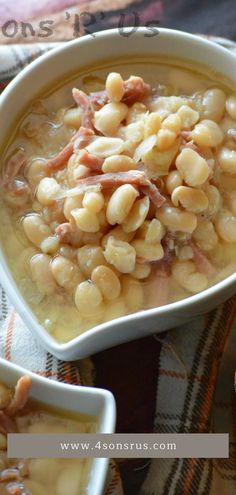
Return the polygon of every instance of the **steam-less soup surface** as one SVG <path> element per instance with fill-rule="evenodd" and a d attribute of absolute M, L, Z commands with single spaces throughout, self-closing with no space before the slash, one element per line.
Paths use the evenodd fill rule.
<path fill-rule="evenodd" d="M 65 411 L 59 411 L 27 398 L 32 380 L 27 376 L 23 376 L 17 383 L 15 391 L 0 381 L 0 495 L 86 495 L 91 461 L 87 458 L 63 459 L 8 459 L 6 451 L 7 443 L 6 437 L 7 433 L 88 433 L 96 432 L 96 422 L 94 418 L 78 414 L 71 414 Z"/>
<path fill-rule="evenodd" d="M 2 241 L 12 272 L 21 291 L 42 325 L 59 341 L 67 341 L 97 324 L 141 310 L 168 304 L 204 290 L 235 271 L 236 225 L 236 95 L 219 81 L 191 70 L 148 61 L 113 66 L 113 72 L 105 67 L 81 75 L 42 99 L 34 101 L 16 131 L 14 138 L 2 158 L 1 219 Z"/>

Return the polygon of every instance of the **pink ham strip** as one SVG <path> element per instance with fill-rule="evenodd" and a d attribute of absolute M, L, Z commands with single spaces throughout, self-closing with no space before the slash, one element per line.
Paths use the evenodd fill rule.
<path fill-rule="evenodd" d="M 10 183 L 13 179 L 19 172 L 22 166 L 26 163 L 27 159 L 27 157 L 25 151 L 21 149 L 19 149 L 15 154 L 8 159 L 4 173 L 3 183 L 6 185 Z"/>
<path fill-rule="evenodd" d="M 142 101 L 146 98 L 151 94 L 151 86 L 143 81 L 140 77 L 131 76 L 128 80 L 124 81 L 124 94 L 121 101 L 129 106 L 133 105 L 136 102 Z M 91 94 L 91 102 L 95 105 L 100 107 L 108 103 L 109 99 L 106 90 L 102 90 L 104 91 L 95 92 Z"/>
<path fill-rule="evenodd" d="M 78 187 L 82 189 L 91 186 L 99 184 L 103 188 L 108 188 L 117 187 L 124 184 L 131 184 L 135 186 L 140 187 L 140 189 L 144 194 L 149 196 L 150 200 L 153 202 L 156 207 L 160 207 L 165 202 L 165 198 L 161 194 L 156 186 L 149 181 L 145 176 L 144 172 L 137 170 L 133 170 L 133 171 L 110 173 L 92 176 L 82 179 L 78 180 Z"/>
<path fill-rule="evenodd" d="M 67 162 L 73 153 L 73 143 L 71 140 L 59 153 L 59 154 L 47 162 L 47 169 L 53 171 L 57 170 L 63 167 Z"/>
<path fill-rule="evenodd" d="M 78 187 L 87 187 L 97 185 L 101 185 L 102 188 L 109 188 L 116 187 L 120 185 L 128 183 L 138 186 L 149 185 L 149 181 L 146 178 L 143 172 L 136 170 L 132 171 L 112 173 L 107 173 L 93 176 L 78 180 Z"/>
<path fill-rule="evenodd" d="M 101 107 L 105 105 L 109 100 L 106 90 L 104 90 L 100 91 L 91 93 L 91 103 L 96 106 Z"/>
<path fill-rule="evenodd" d="M 159 208 L 165 203 L 166 199 L 160 192 L 156 186 L 152 183 L 150 183 L 146 186 L 142 186 L 141 189 L 141 190 L 145 195 L 149 196 L 151 202 L 158 208 Z"/>
<path fill-rule="evenodd" d="M 145 174 L 141 171 L 135 170 L 124 172 L 110 173 L 94 175 L 81 179 L 77 180 L 77 186 L 71 189 L 66 189 L 59 192 L 57 199 L 62 199 L 66 197 L 70 197 L 82 194 L 88 190 L 98 190 L 110 188 L 114 188 L 124 184 L 131 184 L 135 186 L 149 185 L 149 180 L 145 176 Z"/>
<path fill-rule="evenodd" d="M 99 172 L 100 171 L 101 171 L 104 160 L 103 158 L 99 157 L 88 152 L 85 149 L 81 151 L 79 155 L 79 163 L 84 165 L 93 171 Z"/>
<path fill-rule="evenodd" d="M 74 142 L 74 151 L 77 149 L 82 149 L 88 145 L 91 141 L 91 140 L 94 135 L 94 131 L 91 129 L 81 126 L 79 130 L 77 135 L 75 135 L 72 139 L 73 144 Z"/>
<path fill-rule="evenodd" d="M 30 389 L 32 381 L 30 377 L 26 375 L 19 379 L 16 385 L 14 395 L 10 403 L 5 410 L 5 413 L 10 416 L 13 416 L 20 410 L 24 407 L 28 399 Z"/>
<path fill-rule="evenodd" d="M 149 186 L 150 182 L 145 176 L 145 174 L 141 171 L 136 170 L 132 170 L 132 171 L 112 173 L 107 173 L 86 178 L 79 181 L 79 185 L 87 184 L 85 185 L 90 186 L 100 184 L 104 188 L 114 187 L 120 185 L 128 183 L 133 184 L 139 186 Z"/>
<path fill-rule="evenodd" d="M 139 102 L 142 101 L 146 98 L 151 94 L 151 86 L 143 81 L 141 77 L 131 76 L 128 80 L 124 81 L 124 93 L 123 97 L 121 101 L 129 106 L 133 105 L 135 102 Z"/>
<path fill-rule="evenodd" d="M 55 229 L 56 236 L 57 234 L 61 242 L 70 244 L 71 242 L 71 236 L 72 236 L 74 232 L 72 227 L 70 223 L 68 222 L 61 224 Z"/>
<path fill-rule="evenodd" d="M 90 140 L 94 133 L 91 129 L 88 129 L 82 126 L 75 134 L 70 141 L 55 157 L 48 161 L 47 165 L 47 169 L 53 171 L 57 170 L 65 166 L 74 151 L 74 148 L 79 149 L 89 144 Z"/>
<path fill-rule="evenodd" d="M 94 129 L 93 120 L 94 116 L 94 112 L 92 108 L 91 102 L 88 96 L 82 91 L 77 89 L 78 88 L 73 88 L 72 93 L 72 95 L 76 104 L 81 108 L 83 113 L 82 118 L 82 126 L 93 130 Z"/>
<path fill-rule="evenodd" d="M 195 258 L 193 258 L 199 272 L 203 273 L 209 277 L 213 277 L 215 276 L 217 272 L 215 268 L 210 262 L 205 255 L 204 255 L 199 247 L 197 247 L 195 243 L 191 242 L 190 245 L 193 251 L 194 257 Z"/>

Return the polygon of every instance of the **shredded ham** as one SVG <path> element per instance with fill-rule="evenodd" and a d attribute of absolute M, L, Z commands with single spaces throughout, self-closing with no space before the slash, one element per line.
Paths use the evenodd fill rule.
<path fill-rule="evenodd" d="M 84 149 L 84 150 L 81 151 L 79 155 L 79 163 L 84 165 L 93 171 L 99 172 L 100 171 L 101 171 L 104 160 L 104 159 L 88 152 L 88 151 Z"/>
<path fill-rule="evenodd" d="M 105 105 L 109 100 L 106 90 L 104 90 L 100 91 L 91 93 L 91 97 L 90 99 L 92 104 L 97 107 L 101 107 Z"/>
<path fill-rule="evenodd" d="M 144 100 L 146 98 L 151 94 L 151 88 L 150 84 L 145 83 L 141 77 L 131 76 L 128 80 L 124 81 L 124 93 L 123 97 L 121 101 L 129 106 L 133 105 L 135 102 L 139 102 Z"/>
<path fill-rule="evenodd" d="M 170 272 L 170 267 L 172 262 L 175 255 L 175 239 L 174 234 L 170 233 L 172 232 L 167 232 L 163 238 L 161 242 L 162 245 L 164 250 L 164 257 L 161 261 L 162 265 L 162 268 Z"/>
<path fill-rule="evenodd" d="M 216 276 L 217 272 L 215 268 L 203 253 L 199 247 L 193 242 L 190 242 L 190 245 L 193 251 L 194 258 L 193 258 L 197 268 L 199 272 L 203 273 L 207 276 L 211 278 L 215 276 Z"/>
<path fill-rule="evenodd" d="M 111 173 L 107 173 L 99 175 L 92 176 L 79 180 L 78 187 L 99 185 L 103 188 L 111 188 L 116 187 L 120 185 L 128 183 L 136 186 L 149 185 L 149 182 L 145 175 L 142 171 L 132 170 L 133 171 Z"/>
<path fill-rule="evenodd" d="M 74 221 L 72 219 L 71 222 L 66 222 L 62 224 L 59 225 L 55 230 L 56 236 L 57 234 L 59 238 L 61 243 L 65 244 L 69 244 L 75 247 L 80 247 L 81 245 L 81 241 L 83 234 L 83 232 L 79 229 L 77 227 Z"/>
<path fill-rule="evenodd" d="M 47 166 L 48 171 L 55 171 L 65 166 L 75 149 L 80 149 L 88 145 L 91 139 L 94 135 L 94 132 L 90 129 L 86 128 L 82 126 L 80 128 L 71 139 L 70 141 L 55 157 L 48 161 Z"/>
<path fill-rule="evenodd" d="M 59 225 L 55 230 L 56 235 L 59 237 L 61 242 L 70 244 L 71 242 L 71 237 L 74 232 L 72 226 L 69 222 L 65 222 L 65 223 Z"/>
<path fill-rule="evenodd" d="M 10 403 L 5 410 L 5 413 L 10 416 L 13 416 L 20 410 L 24 407 L 28 399 L 30 389 L 32 381 L 30 377 L 26 375 L 19 379 L 16 385 L 14 395 Z"/>
<path fill-rule="evenodd" d="M 85 127 L 81 126 L 76 136 L 75 138 L 75 135 L 72 139 L 73 144 L 74 142 L 74 151 L 77 149 L 82 149 L 88 145 L 93 137 L 95 135 L 93 130 Z"/>
<path fill-rule="evenodd" d="M 104 174 L 94 175 L 78 180 L 78 185 L 72 189 L 66 190 L 60 192 L 57 199 L 70 196 L 81 194 L 87 190 L 94 188 L 101 189 L 114 188 L 124 184 L 129 184 L 139 187 L 143 194 L 148 195 L 153 204 L 158 208 L 166 201 L 165 197 L 161 195 L 156 185 L 150 182 L 146 177 L 144 172 L 140 170 L 132 170 L 126 172 L 106 173 Z M 92 161 L 94 160 L 97 166 L 98 162 L 93 157 Z M 86 164 L 88 167 L 90 166 Z"/>
<path fill-rule="evenodd" d="M 75 103 L 81 108 L 83 113 L 82 116 L 82 126 L 93 130 L 94 128 L 93 121 L 94 117 L 94 113 L 90 99 L 83 91 L 76 89 L 78 88 L 73 88 L 72 93 Z"/>
<path fill-rule="evenodd" d="M 54 171 L 59 169 L 65 166 L 67 162 L 73 153 L 73 142 L 72 140 L 59 152 L 60 153 L 47 162 L 47 169 L 50 171 Z"/>
<path fill-rule="evenodd" d="M 8 184 L 17 176 L 21 169 L 24 164 L 26 164 L 27 158 L 25 151 L 22 149 L 18 149 L 16 153 L 11 156 L 8 160 L 4 171 L 4 177 L 3 182 L 6 186 Z"/>
<path fill-rule="evenodd" d="M 147 186 L 143 186 L 142 185 L 141 190 L 145 195 L 149 196 L 150 201 L 158 208 L 159 208 L 163 205 L 166 200 L 166 199 L 160 192 L 156 185 L 150 182 Z"/>

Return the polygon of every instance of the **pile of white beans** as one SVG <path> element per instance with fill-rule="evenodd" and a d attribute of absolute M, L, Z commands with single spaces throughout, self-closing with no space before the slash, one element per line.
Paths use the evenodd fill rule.
<path fill-rule="evenodd" d="M 158 209 L 147 196 L 141 193 L 135 184 L 125 184 L 104 189 L 97 187 L 75 193 L 79 180 L 91 176 L 91 170 L 79 160 L 79 150 L 75 151 L 61 170 L 49 174 L 46 167 L 48 156 L 31 156 L 24 172 L 32 192 L 31 200 L 21 204 L 18 197 L 15 206 L 12 196 L 9 206 L 21 220 L 20 228 L 25 234 L 24 251 L 27 262 L 27 274 L 41 296 L 39 304 L 63 304 L 71 310 L 77 323 L 77 334 L 96 324 L 134 312 L 174 301 L 202 291 L 235 270 L 236 226 L 236 94 L 227 94 L 219 87 L 211 87 L 190 96 L 177 95 L 159 96 L 155 94 L 144 101 L 138 101 L 130 106 L 122 102 L 123 82 L 120 73 L 109 73 L 105 85 L 109 101 L 94 113 L 94 127 L 98 134 L 85 150 L 103 160 L 100 174 L 124 172 L 143 169 L 146 175 L 159 189 L 167 201 Z M 80 128 L 82 114 L 81 107 L 60 110 L 61 125 L 71 135 Z M 74 230 L 68 237 L 60 238 L 55 229 L 66 222 Z M 211 268 L 206 271 L 204 264 L 196 262 L 193 243 Z M 158 299 L 161 289 L 159 281 L 163 282 L 163 272 L 166 278 L 166 300 Z M 171 250 L 171 261 L 166 260 L 166 238 Z M 53 325 L 47 320 L 48 331 L 53 331 Z M 72 337 L 64 334 L 62 341 Z"/>

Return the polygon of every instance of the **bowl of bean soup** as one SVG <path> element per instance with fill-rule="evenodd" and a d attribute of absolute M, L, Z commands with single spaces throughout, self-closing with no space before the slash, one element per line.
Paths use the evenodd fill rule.
<path fill-rule="evenodd" d="M 60 441 L 60 434 L 113 433 L 115 426 L 115 402 L 111 393 L 105 390 L 64 384 L 43 378 L 5 361 L 0 359 L 0 494 L 35 495 L 61 495 L 70 493 L 76 495 L 102 495 L 107 474 L 108 459 L 75 458 L 66 457 L 54 458 L 46 458 L 15 459 L 7 457 L 7 433 L 48 434 L 57 434 L 58 441 Z"/>

